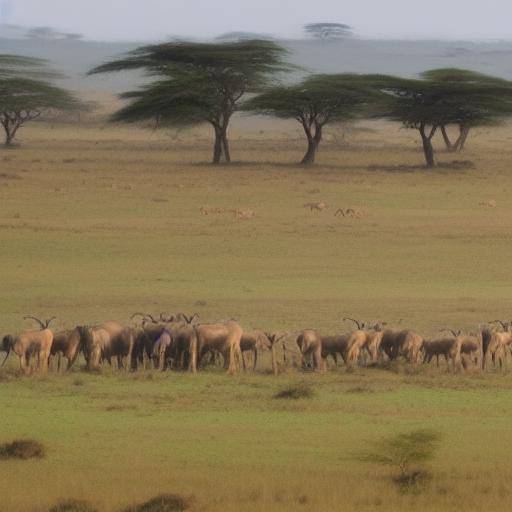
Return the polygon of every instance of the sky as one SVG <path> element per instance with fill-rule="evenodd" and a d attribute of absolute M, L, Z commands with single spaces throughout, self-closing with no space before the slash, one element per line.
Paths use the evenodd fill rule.
<path fill-rule="evenodd" d="M 408 38 L 485 39 L 512 39 L 512 0 L 274 0 L 0 0 L 0 21 L 15 24 L 33 26 L 51 26 L 63 31 L 84 33 L 88 39 L 113 40 L 156 40 L 171 35 L 178 36 L 209 37 L 226 32 L 241 30 L 290 37 L 300 36 L 302 25 L 309 22 L 337 22 L 350 24 L 361 37 Z"/>

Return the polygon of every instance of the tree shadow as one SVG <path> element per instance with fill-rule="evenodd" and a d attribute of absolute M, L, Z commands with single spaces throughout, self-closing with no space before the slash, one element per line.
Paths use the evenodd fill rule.
<path fill-rule="evenodd" d="M 361 171 L 372 172 L 403 173 L 409 173 L 426 172 L 430 173 L 443 172 L 447 170 L 452 171 L 465 171 L 477 168 L 472 161 L 466 160 L 455 160 L 450 162 L 439 162 L 437 166 L 433 168 L 429 168 L 423 164 L 412 164 L 380 165 L 376 164 L 366 165 L 350 165 L 328 164 L 319 163 L 312 165 L 303 165 L 298 162 L 253 161 L 236 161 L 226 164 L 226 163 L 214 165 L 210 162 L 192 162 L 187 165 L 191 166 L 222 170 L 233 170 L 231 171 L 250 169 L 261 171 L 276 170 L 292 170 L 310 172 L 318 172 L 323 170 L 344 171 Z"/>

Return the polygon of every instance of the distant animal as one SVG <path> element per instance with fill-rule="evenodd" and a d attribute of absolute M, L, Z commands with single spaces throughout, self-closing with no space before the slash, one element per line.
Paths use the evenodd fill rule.
<path fill-rule="evenodd" d="M 48 369 L 48 362 L 53 341 L 53 333 L 48 329 L 36 331 L 28 331 L 16 336 L 8 335 L 3 338 L 1 347 L 3 351 L 7 353 L 2 365 L 4 366 L 8 358 L 11 351 L 19 357 L 21 370 L 26 374 L 30 374 L 30 364 L 33 357 L 37 358 L 37 368 L 44 372 Z"/>
<path fill-rule="evenodd" d="M 423 338 L 418 334 L 410 330 L 395 331 L 387 328 L 383 333 L 380 345 L 381 350 L 391 360 L 395 360 L 403 356 L 409 363 L 416 364 L 420 362 L 421 352 L 423 345 Z"/>
<path fill-rule="evenodd" d="M 256 370 L 258 358 L 258 350 L 265 350 L 272 351 L 272 359 L 273 357 L 272 365 L 274 369 L 275 367 L 274 353 L 272 350 L 275 340 L 272 335 L 267 334 L 259 330 L 254 330 L 256 331 L 248 332 L 244 331 L 240 343 L 243 369 L 246 370 L 247 366 L 245 356 L 246 353 L 251 353 L 253 360 L 253 371 Z"/>
<path fill-rule="evenodd" d="M 129 327 L 125 327 L 117 322 L 109 321 L 93 327 L 81 326 L 77 328 L 81 339 L 81 344 L 86 360 L 88 370 L 93 370 L 99 368 L 101 362 L 105 361 L 111 364 L 112 357 L 116 357 L 119 369 L 124 368 L 129 369 L 132 364 L 132 354 L 135 341 L 135 330 Z"/>
<path fill-rule="evenodd" d="M 175 341 L 172 334 L 168 329 L 164 329 L 158 340 L 156 342 L 153 347 L 153 355 L 152 353 L 155 368 L 163 371 L 172 366 L 172 360 L 176 358 Z"/>
<path fill-rule="evenodd" d="M 306 329 L 299 334 L 296 341 L 302 356 L 302 366 L 305 366 L 307 359 L 312 359 L 314 371 L 321 372 L 326 370 L 322 354 L 322 338 L 317 331 L 310 329 Z"/>
<path fill-rule="evenodd" d="M 461 337 L 462 343 L 461 348 L 462 364 L 465 369 L 467 368 L 467 360 L 471 361 L 475 366 L 480 367 L 479 360 L 481 356 L 482 346 L 481 341 L 476 336 L 472 335 L 464 335 Z"/>
<path fill-rule="evenodd" d="M 235 374 L 239 369 L 241 358 L 241 351 L 240 344 L 243 333 L 241 326 L 235 320 L 231 320 L 223 323 L 213 324 L 204 324 L 195 326 L 195 330 L 197 339 L 197 364 L 200 365 L 202 358 L 208 353 L 215 351 L 220 353 L 223 357 L 229 374 Z"/>
<path fill-rule="evenodd" d="M 329 207 L 326 203 L 322 202 L 310 202 L 312 203 L 307 203 L 302 206 L 305 208 L 309 208 L 311 212 L 312 211 L 320 211 L 320 212 L 325 210 Z"/>
<path fill-rule="evenodd" d="M 493 365 L 499 364 L 500 369 L 502 369 L 506 360 L 508 350 L 512 345 L 512 334 L 510 331 L 511 326 L 510 322 L 505 322 L 498 320 L 489 323 L 492 324 L 500 324 L 503 329 L 503 332 L 499 332 L 493 329 L 488 328 L 482 329 L 482 368 L 486 368 L 486 361 L 488 356 L 490 354 Z"/>
<path fill-rule="evenodd" d="M 378 362 L 380 351 L 383 335 L 383 328 L 386 324 L 383 322 L 378 322 L 372 325 L 352 318 L 343 318 L 343 321 L 352 321 L 356 326 L 358 331 L 364 331 L 366 339 L 360 348 L 360 353 L 369 355 L 373 365 Z"/>
<path fill-rule="evenodd" d="M 61 365 L 61 359 L 64 357 L 67 361 L 66 370 L 70 370 L 76 361 L 80 353 L 81 348 L 80 335 L 76 328 L 72 330 L 67 330 L 58 332 L 54 334 L 51 350 L 51 356 L 58 357 L 57 369 L 59 372 Z"/>
<path fill-rule="evenodd" d="M 437 366 L 439 366 L 439 358 L 440 356 L 444 357 L 448 367 L 451 361 L 454 371 L 462 365 L 461 356 L 462 338 L 455 336 L 453 337 L 445 337 L 433 340 L 425 340 L 423 344 L 424 356 L 424 363 L 429 364 L 435 356 L 437 361 Z"/>
<path fill-rule="evenodd" d="M 363 217 L 363 213 L 359 210 L 352 208 L 341 208 L 336 211 L 335 216 L 336 217 L 340 216 L 344 217 L 359 218 Z"/>
<path fill-rule="evenodd" d="M 441 332 L 445 331 L 451 333 L 453 337 L 461 338 L 461 363 L 464 369 L 468 369 L 468 361 L 479 367 L 480 365 L 479 361 L 481 356 L 482 349 L 481 336 L 480 338 L 473 334 L 463 335 L 460 330 L 456 331 L 452 329 L 443 329 Z"/>

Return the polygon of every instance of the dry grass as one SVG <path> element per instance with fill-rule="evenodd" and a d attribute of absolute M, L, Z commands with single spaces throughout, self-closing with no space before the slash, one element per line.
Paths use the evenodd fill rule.
<path fill-rule="evenodd" d="M 246 327 L 284 332 L 312 326 L 328 333 L 350 328 L 340 322 L 344 315 L 416 328 L 428 336 L 445 327 L 471 330 L 481 321 L 509 317 L 512 304 L 510 243 L 512 220 L 509 127 L 479 131 L 464 156 L 439 154 L 444 165 L 430 173 L 423 170 L 415 133 L 382 123 L 351 131 L 344 144 L 326 141 L 315 169 L 295 166 L 305 148 L 295 125 L 237 121 L 232 132 L 234 165 L 210 168 L 210 134 L 201 130 L 181 134 L 178 142 L 161 133 L 95 125 L 63 126 L 35 125 L 21 132 L 22 147 L 0 153 L 0 251 L 2 334 L 30 327 L 22 315 L 58 316 L 61 328 L 111 319 L 126 321 L 135 310 L 200 313 L 202 322 L 235 316 Z M 167 492 L 196 497 L 195 508 L 211 512 L 305 510 L 416 511 L 510 510 L 511 453 L 506 441 L 511 425 L 512 381 L 507 373 L 450 375 L 433 367 L 412 373 L 401 365 L 393 371 L 332 369 L 325 375 L 245 375 L 231 379 L 213 372 L 196 376 L 143 373 L 132 376 L 106 371 L 98 375 L 76 374 L 16 379 L 14 357 L 0 376 L 1 437 L 37 438 L 48 448 L 48 457 L 35 461 L 4 460 L 0 464 L 0 512 L 44 511 L 68 495 L 91 502 L 101 512 L 112 512 Z M 400 493 L 383 470 L 353 461 L 354 451 L 391 434 L 429 427 L 444 434 L 427 492 L 414 495 Z M 314 400 L 274 400 L 274 394 L 305 381 L 315 388 Z M 200 207 L 257 212 L 248 222 L 231 215 L 201 215 Z M 334 216 L 341 208 L 365 212 L 361 218 Z M 330 208 L 311 212 L 302 205 L 322 201 Z M 473 165 L 451 164 L 452 159 L 471 161 Z"/>
<path fill-rule="evenodd" d="M 71 499 L 60 502 L 51 508 L 48 512 L 98 512 L 95 508 L 86 501 L 80 500 Z"/>

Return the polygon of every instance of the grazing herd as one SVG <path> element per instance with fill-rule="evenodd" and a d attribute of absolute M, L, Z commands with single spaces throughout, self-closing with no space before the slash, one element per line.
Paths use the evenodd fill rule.
<path fill-rule="evenodd" d="M 71 369 L 81 353 L 85 360 L 87 370 L 95 371 L 105 364 L 117 364 L 118 369 L 135 370 L 150 367 L 161 370 L 180 370 L 194 373 L 210 364 L 221 364 L 230 375 L 248 369 L 248 361 L 252 360 L 252 369 L 256 370 L 259 352 L 267 351 L 271 354 L 273 372 L 277 374 L 287 363 L 320 372 L 326 371 L 329 356 L 336 366 L 341 361 L 350 368 L 359 365 L 376 365 L 400 359 L 414 365 L 435 361 L 438 367 L 440 358 L 455 371 L 472 367 L 485 369 L 489 357 L 494 365 L 504 366 L 508 352 L 512 350 L 512 322 L 497 321 L 488 323 L 473 334 L 463 334 L 459 331 L 444 330 L 434 339 L 426 339 L 414 331 L 388 329 L 384 323 L 370 324 L 347 318 L 342 320 L 355 323 L 354 329 L 339 335 L 322 335 L 316 330 L 308 329 L 293 333 L 271 333 L 258 330 L 246 332 L 235 319 L 206 324 L 198 322 L 198 315 L 188 316 L 182 313 L 167 316 L 163 313 L 157 318 L 149 314 L 135 313 L 130 319 L 139 319 L 135 325 L 125 325 L 111 320 L 94 326 L 79 326 L 69 330 L 54 332 L 49 328 L 54 318 L 44 321 L 34 317 L 24 317 L 36 321 L 40 328 L 15 335 L 4 335 L 0 348 L 6 354 L 3 367 L 12 351 L 19 358 L 21 371 L 27 375 L 34 370 L 47 371 L 52 357 L 57 359 L 57 372 L 61 369 L 62 358 L 66 359 L 66 370 Z M 276 357 L 278 345 L 282 348 L 282 358 Z"/>

